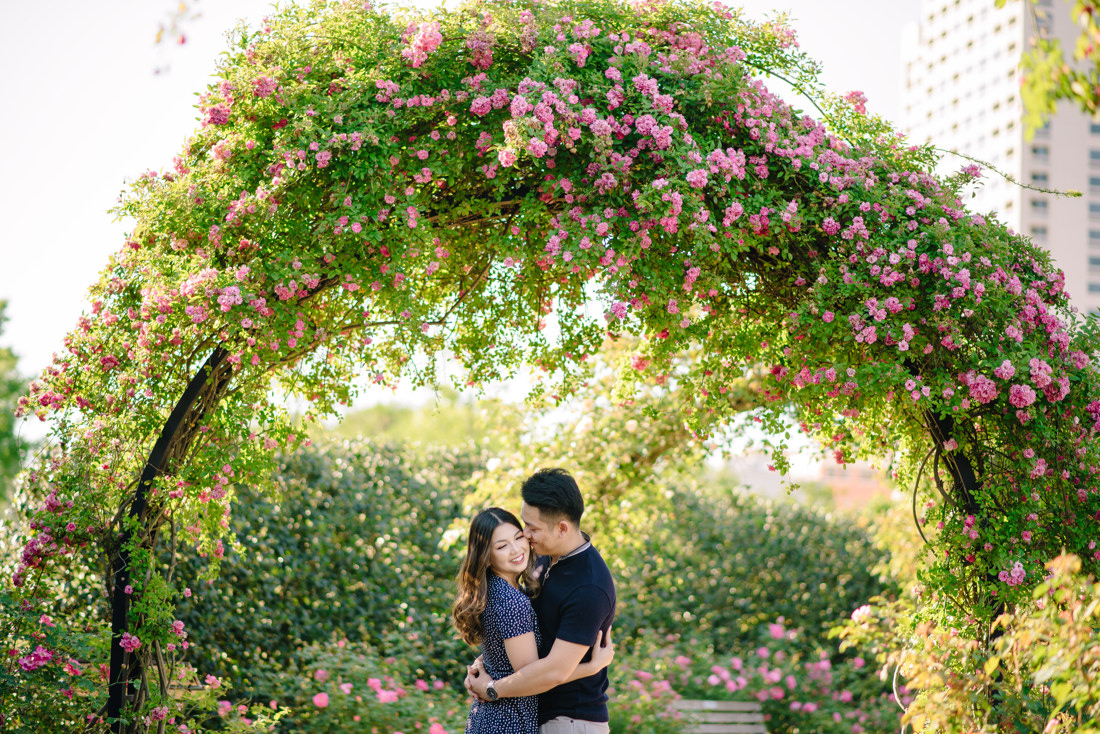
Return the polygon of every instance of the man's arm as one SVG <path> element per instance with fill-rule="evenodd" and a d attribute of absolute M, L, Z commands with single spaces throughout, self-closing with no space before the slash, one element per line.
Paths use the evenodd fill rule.
<path fill-rule="evenodd" d="M 549 690 L 567 681 L 591 647 L 556 639 L 547 657 L 536 660 L 510 675 L 495 681 L 493 686 L 499 697 L 518 697 L 536 695 Z M 485 692 L 490 680 L 488 676 L 479 675 L 468 679 L 470 691 L 485 700 Z"/>

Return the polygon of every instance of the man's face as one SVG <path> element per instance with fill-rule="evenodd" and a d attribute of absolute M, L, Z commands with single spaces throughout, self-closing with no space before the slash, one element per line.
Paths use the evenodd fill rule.
<path fill-rule="evenodd" d="M 522 503 L 520 517 L 524 524 L 524 533 L 530 543 L 532 552 L 538 555 L 553 555 L 556 547 L 556 523 L 549 523 L 543 519 L 538 508 Z"/>

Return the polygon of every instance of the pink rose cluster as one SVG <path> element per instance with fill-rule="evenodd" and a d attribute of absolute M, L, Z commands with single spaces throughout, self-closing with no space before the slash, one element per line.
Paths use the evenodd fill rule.
<path fill-rule="evenodd" d="M 255 97 L 264 98 L 271 96 L 277 90 L 278 84 L 276 80 L 272 77 L 264 75 L 259 77 L 253 81 L 253 93 Z"/>
<path fill-rule="evenodd" d="M 128 653 L 132 653 L 138 649 L 142 644 L 138 636 L 132 635 L 128 632 L 123 632 L 120 642 L 120 646 Z"/>
<path fill-rule="evenodd" d="M 228 105 L 224 103 L 220 103 L 204 109 L 204 126 L 211 125 L 224 125 L 229 122 L 230 114 L 230 109 Z"/>
<path fill-rule="evenodd" d="M 19 659 L 19 664 L 22 670 L 26 672 L 30 672 L 42 667 L 51 661 L 54 657 L 52 652 L 39 644 L 32 653 Z"/>
<path fill-rule="evenodd" d="M 419 68 L 427 59 L 429 55 L 437 49 L 443 40 L 438 22 L 419 23 L 415 34 L 412 37 L 409 47 L 402 51 L 402 57 L 409 61 L 413 68 Z"/>
<path fill-rule="evenodd" d="M 484 70 L 489 69 L 493 61 L 493 38 L 486 30 L 480 30 L 471 34 L 465 41 L 465 46 L 471 52 L 470 61 L 471 65 L 480 70 Z"/>
<path fill-rule="evenodd" d="M 1017 561 L 1009 571 L 1001 571 L 998 575 L 999 580 L 1011 586 L 1016 586 L 1022 583 L 1026 576 L 1026 572 L 1021 562 Z"/>

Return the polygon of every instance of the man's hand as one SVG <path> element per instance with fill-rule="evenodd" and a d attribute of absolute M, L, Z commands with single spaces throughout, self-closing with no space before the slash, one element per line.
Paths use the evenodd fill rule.
<path fill-rule="evenodd" d="M 479 656 L 467 669 L 467 674 L 464 680 L 464 685 L 468 691 L 475 700 L 483 702 L 486 700 L 484 695 L 490 679 L 485 669 L 482 657 Z"/>

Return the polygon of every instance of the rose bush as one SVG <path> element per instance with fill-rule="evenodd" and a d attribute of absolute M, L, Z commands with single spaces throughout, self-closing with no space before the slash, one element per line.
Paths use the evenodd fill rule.
<path fill-rule="evenodd" d="M 269 700 L 268 705 L 274 709 L 290 708 L 280 725 L 280 732 L 314 731 L 357 733 L 367 731 L 413 734 L 460 734 L 464 731 L 469 704 L 468 697 L 438 679 L 418 677 L 401 658 L 384 657 L 368 644 L 351 642 L 339 638 L 306 645 L 260 674 L 262 688 L 279 691 L 279 698 Z"/>

